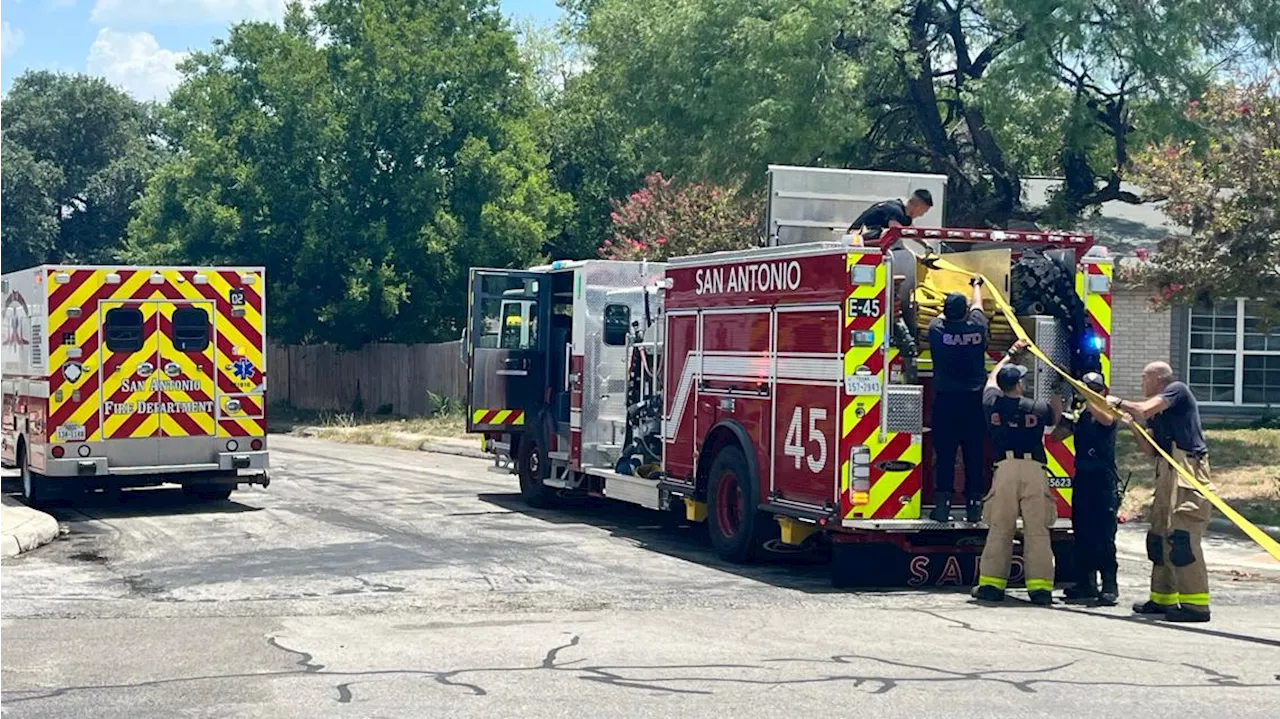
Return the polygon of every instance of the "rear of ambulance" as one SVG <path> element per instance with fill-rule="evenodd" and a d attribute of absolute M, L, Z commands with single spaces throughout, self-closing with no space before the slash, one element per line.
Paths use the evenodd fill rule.
<path fill-rule="evenodd" d="M 89 478 L 103 485 L 142 486 L 173 481 L 202 496 L 225 496 L 240 483 L 267 483 L 267 459 L 265 429 L 265 278 L 261 268 L 142 268 L 106 267 L 49 270 L 50 411 L 49 436 L 54 449 L 47 476 Z"/>

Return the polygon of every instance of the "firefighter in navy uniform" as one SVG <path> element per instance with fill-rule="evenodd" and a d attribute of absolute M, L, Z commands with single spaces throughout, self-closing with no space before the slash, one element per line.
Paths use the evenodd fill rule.
<path fill-rule="evenodd" d="M 950 521 L 957 449 L 961 451 L 964 467 L 964 487 L 967 521 L 975 523 L 981 519 L 984 472 L 984 415 L 982 395 L 987 377 L 985 366 L 988 341 L 988 321 L 983 311 L 981 277 L 976 276 L 969 281 L 973 292 L 968 300 L 960 293 L 949 293 L 943 301 L 942 314 L 929 324 L 927 333 L 933 365 L 933 396 L 931 412 L 931 434 L 935 454 L 934 507 L 929 516 L 934 522 Z"/>
<path fill-rule="evenodd" d="M 1119 501 L 1115 448 L 1116 422 L 1106 406 L 1086 402 L 1075 422 L 1076 469 L 1072 497 L 1072 520 L 1075 536 L 1075 585 L 1064 592 L 1067 599 L 1081 601 L 1095 600 L 1098 605 L 1114 606 L 1118 598 L 1116 546 L 1117 516 Z M 1107 394 L 1105 380 L 1099 372 L 1088 372 L 1080 380 L 1091 390 L 1104 398 Z M 1096 582 L 1101 574 L 1101 591 Z"/>
<path fill-rule="evenodd" d="M 1139 437 L 1138 446 L 1149 455 L 1156 456 L 1157 467 L 1147 544 L 1148 556 L 1153 565 L 1149 600 L 1134 605 L 1133 610 L 1138 614 L 1159 615 L 1171 622 L 1210 622 L 1208 573 L 1201 547 L 1201 539 L 1210 517 L 1210 502 Z M 1142 372 L 1142 389 L 1147 398 L 1140 401 L 1128 401 L 1108 395 L 1109 404 L 1147 422 L 1155 441 L 1204 487 L 1212 490 L 1207 446 L 1195 397 L 1185 383 L 1176 380 L 1167 362 L 1151 362 Z"/>
<path fill-rule="evenodd" d="M 1013 358 L 1028 345 L 1020 339 L 1004 356 L 990 374 L 982 397 L 997 460 L 991 487 L 981 512 L 989 528 L 980 562 L 978 584 L 971 593 L 979 601 L 997 602 L 1004 599 L 1018 517 L 1023 519 L 1023 549 L 1028 595 L 1033 604 L 1051 606 L 1054 571 L 1050 531 L 1056 519 L 1056 505 L 1047 480 L 1044 430 L 1060 421 L 1062 407 L 1061 398 L 1055 395 L 1048 403 L 1023 397 L 1022 379 L 1027 368 L 1011 363 Z"/>

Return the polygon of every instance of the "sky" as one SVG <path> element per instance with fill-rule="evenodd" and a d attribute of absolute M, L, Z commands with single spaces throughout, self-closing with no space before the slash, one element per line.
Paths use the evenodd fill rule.
<path fill-rule="evenodd" d="M 0 91 L 7 93 L 12 81 L 28 69 L 45 69 L 66 72 L 84 72 L 100 75 L 140 100 L 163 100 L 181 78 L 174 67 L 188 51 L 207 48 L 214 37 L 225 37 L 228 24 L 245 19 L 279 19 L 288 0 L 0 0 Z M 499 0 L 503 11 L 512 18 L 528 18 L 542 24 L 554 22 L 561 14 L 554 0 Z"/>

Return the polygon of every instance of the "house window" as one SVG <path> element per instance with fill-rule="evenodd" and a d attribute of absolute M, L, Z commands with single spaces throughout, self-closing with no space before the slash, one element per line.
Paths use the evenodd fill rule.
<path fill-rule="evenodd" d="M 1239 299 L 1213 304 L 1196 304 L 1190 310 L 1188 382 L 1197 398 L 1203 402 L 1244 405 L 1280 405 L 1280 325 L 1264 329 L 1257 315 L 1260 303 Z"/>

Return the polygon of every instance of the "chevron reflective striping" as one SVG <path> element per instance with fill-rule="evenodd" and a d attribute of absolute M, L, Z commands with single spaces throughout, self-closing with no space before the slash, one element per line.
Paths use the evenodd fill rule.
<path fill-rule="evenodd" d="M 50 412 L 47 426 L 52 442 L 56 428 L 68 422 L 85 427 L 87 441 L 158 436 L 265 436 L 265 354 L 263 345 L 262 274 L 257 270 L 95 268 L 48 272 L 48 364 L 56 369 L 50 376 Z M 139 309 L 144 317 L 145 341 L 137 352 L 111 352 L 102 346 L 102 320 L 108 310 L 128 304 Z M 214 341 L 205 352 L 175 351 L 170 326 L 175 305 L 203 306 L 209 311 Z M 214 421 L 221 408 L 208 406 L 225 394 L 235 394 L 243 409 Z M 154 390 L 152 377 L 141 377 L 137 367 L 144 362 L 152 363 L 154 380 L 183 385 Z M 231 311 L 230 292 L 234 289 L 245 297 L 240 318 Z M 176 374 L 163 374 L 169 362 L 178 365 Z M 70 281 L 57 284 L 55 277 L 64 273 Z M 74 376 L 66 372 L 70 364 L 77 365 Z M 204 275 L 205 283 L 194 282 L 197 275 Z"/>
<path fill-rule="evenodd" d="M 499 425 L 520 426 L 524 424 L 524 417 L 525 413 L 521 410 L 478 409 L 472 411 L 472 425 Z"/>

